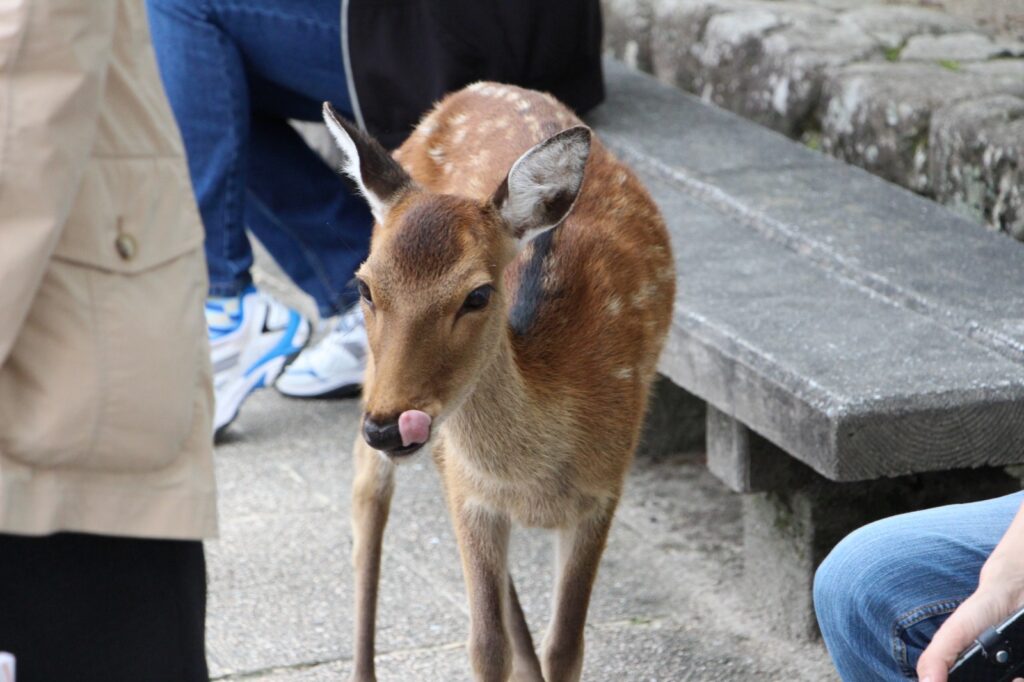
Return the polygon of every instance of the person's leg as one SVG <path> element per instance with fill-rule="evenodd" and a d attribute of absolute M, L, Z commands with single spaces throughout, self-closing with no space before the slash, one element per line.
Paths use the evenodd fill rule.
<path fill-rule="evenodd" d="M 1024 492 L 972 504 L 946 506 L 887 518 L 859 529 L 838 544 L 820 566 L 815 577 L 814 603 L 823 638 L 842 678 L 847 681 L 916 679 L 914 671 L 918 658 L 946 617 L 976 589 L 980 568 L 1006 530 L 1024 499 Z"/>
<path fill-rule="evenodd" d="M 353 284 L 353 275 L 368 253 L 372 217 L 363 199 L 350 193 L 339 178 L 283 119 L 258 114 L 252 121 L 249 178 L 246 207 L 247 225 L 292 280 L 316 301 L 321 318 L 332 317 L 358 301 L 358 294 Z"/>
<path fill-rule="evenodd" d="M 234 296 L 251 284 L 252 253 L 244 231 L 247 223 L 287 273 L 316 300 L 322 314 L 335 314 L 355 297 L 345 289 L 357 264 L 366 256 L 371 220 L 362 200 L 348 192 L 346 185 L 287 125 L 285 118 L 319 119 L 321 102 L 330 99 L 340 111 L 350 110 L 340 49 L 340 0 L 205 0 L 149 0 L 150 22 L 162 76 L 186 145 L 193 182 L 206 230 L 212 296 Z"/>
<path fill-rule="evenodd" d="M 207 682 L 208 676 L 205 652 L 206 573 L 202 542 L 149 540 L 66 533 L 43 537 L 0 536 L 0 593 L 0 649 L 16 655 L 19 682 L 70 680 L 114 682 Z"/>

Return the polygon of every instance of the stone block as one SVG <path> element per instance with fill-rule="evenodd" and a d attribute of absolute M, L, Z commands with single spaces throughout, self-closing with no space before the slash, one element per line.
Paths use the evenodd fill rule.
<path fill-rule="evenodd" d="M 957 103 L 942 108 L 934 113 L 929 139 L 929 176 L 937 199 L 970 216 L 984 220 L 991 228 L 1007 232 L 1024 241 L 1024 98 L 1006 95 L 998 95 Z"/>
<path fill-rule="evenodd" d="M 1024 56 L 1024 44 L 1018 41 L 998 40 L 977 32 L 969 31 L 937 35 L 925 34 L 911 37 L 899 54 L 900 60 L 907 61 L 958 62 L 975 61 L 983 61 L 988 59 Z"/>
<path fill-rule="evenodd" d="M 882 43 L 885 48 L 892 49 L 900 48 L 913 36 L 925 34 L 936 35 L 970 30 L 973 26 L 965 20 L 937 10 L 900 5 L 865 4 L 861 7 L 841 14 L 839 19 L 841 23 L 853 25 L 871 35 Z"/>
<path fill-rule="evenodd" d="M 690 92 L 696 92 L 695 80 L 700 70 L 700 62 L 697 57 L 697 52 L 706 24 L 713 15 L 751 4 L 742 0 L 653 0 L 651 29 L 652 71 L 662 82 L 679 87 Z"/>
<path fill-rule="evenodd" d="M 1024 61 L 1007 63 L 991 62 L 965 66 L 915 62 L 854 64 L 842 68 L 826 83 L 822 101 L 822 146 L 825 151 L 843 160 L 860 166 L 882 177 L 919 192 L 929 194 L 932 190 L 928 169 L 930 124 L 933 111 L 948 104 L 1001 93 L 1024 94 Z"/>

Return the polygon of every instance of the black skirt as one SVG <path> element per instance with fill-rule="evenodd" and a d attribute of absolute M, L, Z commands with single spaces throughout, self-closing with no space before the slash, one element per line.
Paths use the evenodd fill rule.
<path fill-rule="evenodd" d="M 188 682 L 208 680 L 204 646 L 205 630 L 206 580 L 203 546 L 199 541 L 146 540 L 66 533 L 42 537 L 0 535 L 0 651 L 13 653 L 17 661 L 17 682 Z"/>

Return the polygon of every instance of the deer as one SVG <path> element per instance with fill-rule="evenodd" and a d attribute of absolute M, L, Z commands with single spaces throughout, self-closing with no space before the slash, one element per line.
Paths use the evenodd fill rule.
<path fill-rule="evenodd" d="M 342 155 L 341 171 L 365 197 L 374 219 L 369 255 L 356 273 L 370 348 L 363 392 L 361 432 L 355 441 L 352 508 L 355 609 L 353 680 L 374 680 L 375 621 L 383 536 L 392 499 L 395 467 L 430 442 L 459 549 L 470 614 L 468 651 L 474 679 L 485 681 L 523 680 L 576 681 L 582 674 L 585 622 L 598 567 L 642 428 L 649 393 L 672 316 L 676 277 L 668 234 L 659 211 L 635 174 L 615 157 L 570 110 L 546 93 L 481 81 L 443 98 L 393 154 L 325 103 L 324 120 Z M 556 577 L 551 618 L 538 656 L 506 563 L 512 524 L 550 529 L 555 533 Z"/>

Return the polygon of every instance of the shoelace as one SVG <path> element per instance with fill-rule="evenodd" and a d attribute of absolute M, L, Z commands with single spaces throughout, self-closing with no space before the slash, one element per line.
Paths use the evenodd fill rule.
<path fill-rule="evenodd" d="M 358 304 L 341 315 L 334 327 L 330 332 L 327 337 L 330 342 L 336 344 L 342 344 L 347 336 L 352 332 L 363 326 L 362 312 Z"/>

